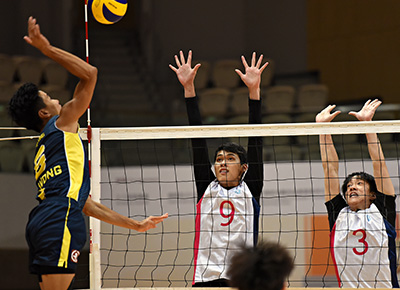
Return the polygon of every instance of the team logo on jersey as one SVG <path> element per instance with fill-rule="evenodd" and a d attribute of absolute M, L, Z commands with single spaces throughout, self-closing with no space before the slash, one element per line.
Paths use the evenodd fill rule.
<path fill-rule="evenodd" d="M 80 254 L 81 253 L 77 250 L 73 250 L 71 253 L 71 261 L 75 263 L 78 263 L 78 258 Z"/>
<path fill-rule="evenodd" d="M 237 195 L 241 194 L 242 188 L 241 187 L 237 187 L 234 191 L 234 194 L 238 194 Z"/>

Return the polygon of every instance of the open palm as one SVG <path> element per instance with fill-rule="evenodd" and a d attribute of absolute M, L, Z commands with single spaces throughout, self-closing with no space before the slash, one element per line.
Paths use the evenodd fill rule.
<path fill-rule="evenodd" d="M 176 74 L 179 81 L 184 87 L 190 84 L 193 84 L 197 71 L 201 65 L 202 64 L 196 64 L 193 68 L 191 67 L 192 55 L 192 51 L 189 51 L 188 57 L 186 61 L 182 51 L 179 52 L 180 56 L 175 55 L 176 68 L 175 66 L 169 65 L 169 66 Z"/>
<path fill-rule="evenodd" d="M 349 115 L 355 116 L 359 121 L 371 121 L 377 109 L 380 105 L 382 103 L 380 100 L 376 99 L 372 101 L 370 100 L 367 101 L 359 112 L 355 112 L 353 111 L 349 112 Z"/>
<path fill-rule="evenodd" d="M 238 69 L 235 70 L 245 84 L 249 89 L 255 88 L 260 86 L 261 79 L 261 75 L 263 71 L 267 66 L 268 62 L 261 66 L 263 57 L 263 55 L 261 55 L 256 64 L 256 53 L 254 52 L 252 56 L 251 65 L 252 66 L 249 66 L 244 56 L 241 57 L 245 69 L 245 73 L 244 74 Z"/>

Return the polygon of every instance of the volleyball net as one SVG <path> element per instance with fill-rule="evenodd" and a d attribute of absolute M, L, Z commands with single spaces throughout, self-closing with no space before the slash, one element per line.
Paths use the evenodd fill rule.
<path fill-rule="evenodd" d="M 211 161 L 216 147 L 227 141 L 233 141 L 247 147 L 247 137 L 252 136 L 262 136 L 264 140 L 264 186 L 260 201 L 259 240 L 275 241 L 287 246 L 295 259 L 295 269 L 289 279 L 289 287 L 339 287 L 329 251 L 329 227 L 324 195 L 324 178 L 319 149 L 318 134 L 332 134 L 339 156 L 340 180 L 344 179 L 349 173 L 357 171 L 373 172 L 364 133 L 378 132 L 392 179 L 397 193 L 399 189 L 399 142 L 397 134 L 400 130 L 400 121 L 376 121 L 371 122 L 301 123 L 288 124 L 162 127 L 127 128 L 93 128 L 91 145 L 92 163 L 92 198 L 120 213 L 139 221 L 151 215 L 159 215 L 168 212 L 170 216 L 155 229 L 140 233 L 113 226 L 91 219 L 91 289 L 128 287 L 132 288 L 153 287 L 191 287 L 193 276 L 193 255 L 197 196 L 192 163 L 191 138 L 207 138 Z M 222 215 L 228 220 L 234 213 Z M 86 132 L 83 128 L 81 136 L 85 137 Z"/>

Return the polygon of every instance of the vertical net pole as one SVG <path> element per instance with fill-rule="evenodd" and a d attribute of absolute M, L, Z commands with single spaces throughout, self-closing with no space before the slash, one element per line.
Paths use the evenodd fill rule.
<path fill-rule="evenodd" d="M 101 224 L 100 220 L 90 217 L 90 257 L 89 261 L 90 265 L 90 289 L 101 289 L 101 277 L 100 254 L 100 230 Z M 91 179 L 91 197 L 95 202 L 100 202 L 101 187 L 100 183 L 101 177 L 101 154 L 100 150 L 101 146 L 100 135 L 100 128 L 92 128 L 92 140 L 91 144 L 92 150 L 92 163 L 91 172 L 92 170 Z"/>

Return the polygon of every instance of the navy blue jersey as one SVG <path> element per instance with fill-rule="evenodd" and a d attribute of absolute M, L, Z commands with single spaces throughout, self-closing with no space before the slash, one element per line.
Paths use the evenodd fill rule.
<path fill-rule="evenodd" d="M 90 183 L 88 165 L 85 149 L 78 133 L 71 133 L 62 131 L 56 127 L 55 123 L 59 116 L 55 116 L 47 123 L 42 132 L 37 143 L 34 161 L 35 178 L 38 189 L 37 199 L 41 201 L 50 196 L 69 197 L 77 201 L 82 209 L 89 194 L 90 188 Z"/>
<path fill-rule="evenodd" d="M 34 274 L 40 274 L 39 267 L 46 266 L 64 268 L 74 272 L 80 252 L 86 241 L 86 228 L 82 210 L 89 195 L 90 185 L 88 162 L 82 141 L 77 133 L 64 132 L 56 127 L 58 116 L 54 116 L 45 126 L 36 145 L 36 154 L 34 160 L 35 177 L 38 190 L 37 198 L 40 204 L 31 211 L 26 229 L 26 237 L 30 251 L 30 271 Z"/>

